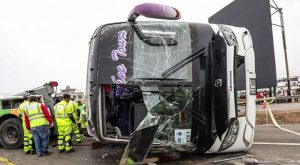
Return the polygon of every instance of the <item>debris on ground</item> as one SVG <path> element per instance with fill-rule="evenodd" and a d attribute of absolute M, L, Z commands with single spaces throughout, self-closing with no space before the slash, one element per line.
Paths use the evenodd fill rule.
<path fill-rule="evenodd" d="M 238 159 L 253 158 L 253 156 L 251 155 L 244 155 L 246 156 L 241 156 L 229 158 L 220 160 L 216 160 L 212 162 L 215 164 L 224 163 L 225 162 Z"/>
<path fill-rule="evenodd" d="M 102 155 L 101 158 L 104 159 L 109 156 L 106 152 L 105 154 Z"/>

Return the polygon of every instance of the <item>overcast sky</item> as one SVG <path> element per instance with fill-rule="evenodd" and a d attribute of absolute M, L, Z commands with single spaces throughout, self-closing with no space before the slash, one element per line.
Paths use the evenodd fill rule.
<path fill-rule="evenodd" d="M 90 38 L 94 31 L 99 25 L 114 22 L 126 21 L 128 13 L 135 5 L 150 1 L 140 0 L 109 0 L 105 1 L 95 0 L 75 1 L 77 0 L 53 0 L 49 1 L 33 0 L 10 0 L 1 2 L 0 11 L 0 93 L 4 92 L 13 94 L 42 85 L 46 82 L 53 80 L 58 81 L 60 90 L 67 85 L 85 91 L 86 70 L 88 51 L 88 43 Z M 286 35 L 291 75 L 300 75 L 299 58 L 299 54 L 297 49 L 300 45 L 299 37 L 300 19 L 300 0 L 276 0 L 277 4 L 283 8 L 287 33 Z M 173 6 L 179 9 L 182 15 L 181 21 L 208 23 L 208 18 L 231 2 L 233 0 L 199 0 L 196 4 L 194 0 L 166 0 L 162 1 L 154 0 L 150 0 L 154 3 L 161 3 Z M 284 57 L 282 47 L 282 42 L 280 32 L 280 28 L 273 27 L 274 33 L 277 74 L 280 77 L 285 75 Z M 274 15 L 274 22 L 279 23 L 277 19 L 278 15 Z M 138 20 L 147 20 L 144 18 L 138 18 Z"/>

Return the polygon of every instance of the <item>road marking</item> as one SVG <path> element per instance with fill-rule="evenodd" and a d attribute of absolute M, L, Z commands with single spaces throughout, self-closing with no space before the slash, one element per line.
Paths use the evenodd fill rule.
<path fill-rule="evenodd" d="M 253 142 L 253 144 L 258 145 L 280 145 L 295 146 L 300 146 L 300 143 L 279 143 L 265 142 Z"/>
<path fill-rule="evenodd" d="M 256 125 L 256 127 L 274 127 L 274 128 L 277 126 L 273 125 L 269 124 L 271 125 Z M 296 125 L 281 125 L 279 126 L 286 127 L 299 127 L 300 125 L 298 124 Z"/>
<path fill-rule="evenodd" d="M 13 165 L 15 164 L 11 163 L 10 162 L 8 159 L 0 157 L 0 162 L 2 162 L 6 164 L 7 165 Z"/>

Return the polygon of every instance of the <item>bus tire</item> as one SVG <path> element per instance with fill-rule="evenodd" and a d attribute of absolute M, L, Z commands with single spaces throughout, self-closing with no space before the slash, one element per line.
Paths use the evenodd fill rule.
<path fill-rule="evenodd" d="M 22 128 L 22 124 L 20 122 L 17 118 L 11 118 L 2 122 L 2 123 L 0 126 L 0 144 L 4 147 L 8 149 L 16 149 L 21 147 L 23 143 L 24 136 Z"/>

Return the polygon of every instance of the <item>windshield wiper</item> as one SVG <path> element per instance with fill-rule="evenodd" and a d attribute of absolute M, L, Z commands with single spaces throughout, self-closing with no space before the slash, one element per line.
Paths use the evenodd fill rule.
<path fill-rule="evenodd" d="M 188 64 L 197 58 L 205 54 L 205 49 L 203 46 L 202 48 L 190 55 L 184 59 L 180 61 L 176 64 L 168 69 L 162 73 L 162 77 L 165 78 L 167 78 L 176 72 L 180 69 Z"/>

